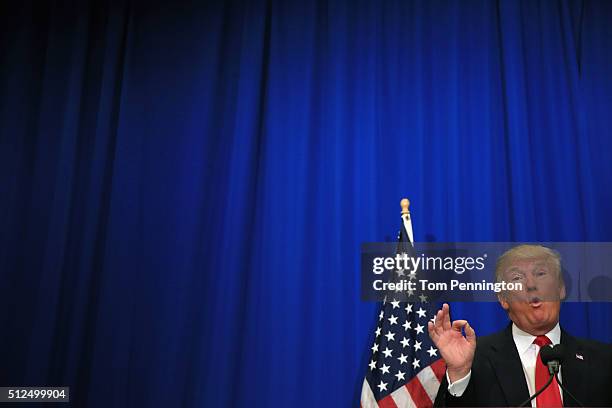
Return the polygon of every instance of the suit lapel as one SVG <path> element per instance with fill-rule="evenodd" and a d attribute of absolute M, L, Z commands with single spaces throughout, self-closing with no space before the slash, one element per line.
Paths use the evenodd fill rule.
<path fill-rule="evenodd" d="M 500 334 L 498 341 L 494 342 L 491 347 L 493 352 L 489 355 L 498 380 L 501 385 L 508 406 L 517 406 L 529 398 L 529 392 L 521 362 L 516 346 L 512 337 L 511 324 Z"/>
<path fill-rule="evenodd" d="M 577 340 L 562 329 L 561 336 L 561 342 L 566 350 L 563 363 L 561 367 L 562 383 L 578 400 L 583 401 L 587 400 L 587 389 L 589 357 L 582 349 L 581 345 L 576 341 Z M 564 401 L 564 406 L 578 406 L 577 402 L 564 393 L 563 397 Z"/>

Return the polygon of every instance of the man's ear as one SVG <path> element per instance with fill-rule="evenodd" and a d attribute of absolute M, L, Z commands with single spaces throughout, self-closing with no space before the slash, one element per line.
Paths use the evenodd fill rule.
<path fill-rule="evenodd" d="M 565 286 L 562 282 L 560 289 L 560 294 L 559 292 L 560 298 L 560 300 L 564 300 L 566 297 L 566 291 Z"/>
<path fill-rule="evenodd" d="M 500 292 L 497 296 L 500 304 L 505 311 L 508 311 L 509 305 L 508 303 L 504 292 Z"/>

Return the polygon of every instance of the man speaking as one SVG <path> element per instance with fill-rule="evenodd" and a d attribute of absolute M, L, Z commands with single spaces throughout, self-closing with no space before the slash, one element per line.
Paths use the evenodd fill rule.
<path fill-rule="evenodd" d="M 565 287 L 561 271 L 559 255 L 548 248 L 537 245 L 520 245 L 504 253 L 497 261 L 495 273 L 497 282 L 522 282 L 522 291 L 500 292 L 499 301 L 512 322 L 504 331 L 477 339 L 475 331 L 466 320 L 456 320 L 451 323 L 449 307 L 446 303 L 437 313 L 435 323 L 430 322 L 428 326 L 429 335 L 438 348 L 447 365 L 446 375 L 441 384 L 435 402 L 435 406 L 519 406 L 545 386 L 550 377 L 548 369 L 540 359 L 540 349 L 548 344 L 564 346 L 559 380 L 567 392 L 563 391 L 555 379 L 547 388 L 529 403 L 534 407 L 587 406 L 612 407 L 612 347 L 603 343 L 575 338 L 559 327 L 560 302 L 565 296 Z"/>

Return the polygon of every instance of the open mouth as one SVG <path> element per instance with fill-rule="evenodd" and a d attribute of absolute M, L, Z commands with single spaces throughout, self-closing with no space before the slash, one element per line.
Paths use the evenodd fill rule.
<path fill-rule="evenodd" d="M 537 308 L 541 306 L 542 304 L 540 298 L 536 297 L 532 297 L 529 301 L 530 306 Z"/>

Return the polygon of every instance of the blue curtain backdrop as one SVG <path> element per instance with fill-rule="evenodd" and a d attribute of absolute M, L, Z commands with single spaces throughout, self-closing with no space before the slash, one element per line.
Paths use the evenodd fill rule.
<path fill-rule="evenodd" d="M 607 1 L 250 1 L 41 3 L 2 2 L 0 69 L 0 385 L 70 385 L 74 406 L 105 407 L 356 406 L 373 333 L 377 305 L 359 300 L 359 247 L 362 242 L 394 240 L 399 224 L 399 198 L 409 196 L 417 241 L 612 241 L 612 159 L 612 3 Z M 561 324 L 575 334 L 612 342 L 612 304 L 565 304 Z M 454 317 L 467 317 L 480 335 L 500 329 L 508 321 L 497 304 L 453 304 Z"/>

